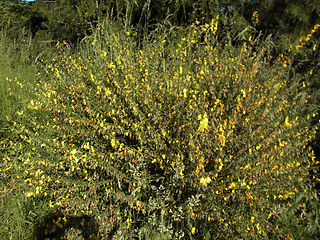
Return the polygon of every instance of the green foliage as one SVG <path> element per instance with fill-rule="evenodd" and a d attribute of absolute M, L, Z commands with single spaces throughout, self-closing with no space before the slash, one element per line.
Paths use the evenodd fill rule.
<path fill-rule="evenodd" d="M 60 221 L 55 217 L 48 229 L 61 230 L 62 218 L 89 216 L 97 220 L 100 238 L 146 238 L 153 237 L 161 239 L 242 239 L 275 238 L 306 237 L 316 233 L 318 225 L 310 229 L 314 215 L 306 213 L 317 207 L 310 185 L 308 172 L 316 164 L 313 152 L 307 147 L 314 134 L 310 124 L 315 115 L 308 105 L 307 84 L 293 73 L 291 64 L 304 44 L 292 48 L 292 54 L 272 59 L 265 47 L 265 42 L 250 35 L 239 48 L 218 42 L 218 17 L 204 25 L 192 24 L 186 29 L 186 33 L 171 43 L 165 32 L 154 34 L 153 41 L 138 50 L 135 34 L 113 29 L 111 21 L 99 26 L 92 36 L 84 39 L 76 54 L 66 42 L 57 43 L 57 47 L 60 52 L 54 59 L 46 62 L 34 88 L 36 96 L 7 121 L 11 124 L 11 138 L 1 142 L 2 156 L 0 176 L 3 181 L 14 180 L 16 185 L 22 188 L 26 197 L 36 200 L 33 214 L 41 219 L 49 212 L 36 211 L 37 204 L 46 205 L 48 210 L 57 210 L 62 213 Z M 310 204 L 302 215 L 301 204 Z"/>
<path fill-rule="evenodd" d="M 233 1 L 217 0 L 213 1 L 201 0 L 202 1 L 186 0 L 145 1 L 139 0 L 135 1 L 119 0 L 103 0 L 69 1 L 61 0 L 54 3 L 47 3 L 44 1 L 37 1 L 31 5 L 12 3 L 12 1 L 1 1 L 3 11 L 2 16 L 1 25 L 8 25 L 14 34 L 18 33 L 21 27 L 31 28 L 34 37 L 40 30 L 39 37 L 42 38 L 46 32 L 47 38 L 58 40 L 66 40 L 76 43 L 82 39 L 85 35 L 91 31 L 91 25 L 95 26 L 101 19 L 108 18 L 114 20 L 118 20 L 125 23 L 126 27 L 133 26 L 139 30 L 138 35 L 148 33 L 156 28 L 156 26 L 168 20 L 172 26 L 186 26 L 197 20 L 203 24 L 220 13 L 223 28 L 231 28 L 233 32 L 233 38 L 251 24 L 253 12 L 258 11 L 260 20 L 256 27 L 261 30 L 266 34 L 273 34 L 276 39 L 280 38 L 283 43 L 282 49 L 288 49 L 289 41 L 298 39 L 301 35 L 306 35 L 308 30 L 319 21 L 319 8 L 315 0 L 293 1 L 284 1 L 280 0 L 266 1 Z"/>
<path fill-rule="evenodd" d="M 0 216 L 1 214 L 0 223 L 1 224 L 0 231 L 0 239 L 27 239 L 28 236 L 30 236 L 30 232 L 32 232 L 32 225 L 27 223 L 26 219 L 28 219 L 28 212 L 30 209 L 26 199 L 21 192 L 17 194 L 13 192 L 13 188 L 11 186 L 9 189 L 5 186 L 1 185 L 0 187 L 1 191 L 0 204 Z"/>
<path fill-rule="evenodd" d="M 254 7 L 258 10 L 261 15 L 261 20 L 260 24 L 271 32 L 275 32 L 287 34 L 290 34 L 292 38 L 297 39 L 302 35 L 306 35 L 309 29 L 313 27 L 319 20 L 320 8 L 318 2 L 314 0 L 292 1 L 272 0 L 274 1 L 256 1 Z"/>
<path fill-rule="evenodd" d="M 24 38 L 22 42 L 12 42 L 11 38 L 7 37 L 7 32 L 1 30 L 0 35 L 0 53 L 2 57 L 0 61 L 0 128 L 2 127 L 2 123 L 6 122 L 6 116 L 11 118 L 15 113 L 16 111 L 20 111 L 21 105 L 25 105 L 28 97 L 30 98 L 30 93 L 25 92 L 25 89 L 31 89 L 34 82 L 35 65 L 30 63 L 31 44 L 30 39 Z"/>
<path fill-rule="evenodd" d="M 96 23 L 98 19 L 102 14 L 102 9 L 104 9 L 104 6 L 93 0 L 88 0 L 86 1 L 57 1 L 53 3 L 47 3 L 44 1 L 38 1 L 34 3 L 32 7 L 40 13 L 43 20 L 41 24 L 42 30 L 45 30 L 46 34 L 48 34 L 49 39 L 58 40 L 66 40 L 71 42 L 76 43 L 82 39 L 85 35 L 89 33 L 92 24 Z M 38 34 L 42 34 L 45 32 L 40 32 Z M 39 36 L 41 40 L 41 36 L 37 35 Z"/>
<path fill-rule="evenodd" d="M 34 224 L 34 238 L 66 236 L 72 239 L 77 237 L 108 238 L 204 239 L 315 238 L 319 231 L 319 202 L 313 186 L 320 181 L 314 167 L 317 163 L 309 145 L 318 124 L 317 107 L 317 91 L 313 91 L 318 75 L 316 63 L 319 57 L 317 26 L 294 44 L 283 40 L 286 51 L 272 48 L 277 43 L 257 32 L 276 25 L 277 34 L 299 32 L 292 24 L 297 20 L 309 29 L 315 18 L 307 18 L 318 11 L 315 6 L 298 11 L 296 1 L 282 2 L 285 10 L 275 8 L 276 1 L 268 1 L 269 5 L 264 5 L 265 1 L 183 1 L 58 1 L 53 4 L 37 3 L 31 6 L 0 2 L 1 23 L 0 53 L 5 57 L 0 60 L 0 166 L 1 191 L 5 193 L 0 198 L 1 223 L 0 234 L 10 231 L 12 238 L 24 239 Z M 35 75 L 35 64 L 41 57 L 43 66 L 39 74 Z M 73 43 L 81 42 L 77 48 L 72 48 L 64 39 Z M 274 14 L 271 23 L 265 18 L 270 11 Z M 52 42 L 61 40 L 53 50 Z"/>
<path fill-rule="evenodd" d="M 3 29 L 7 30 L 7 36 L 11 38 L 12 39 L 17 38 L 21 36 L 21 30 L 25 32 L 31 28 L 32 24 L 32 19 L 37 16 L 37 13 L 29 6 L 16 3 L 8 2 L 10 1 L 6 1 L 4 2 L 0 2 L 0 30 L 4 30 Z"/>

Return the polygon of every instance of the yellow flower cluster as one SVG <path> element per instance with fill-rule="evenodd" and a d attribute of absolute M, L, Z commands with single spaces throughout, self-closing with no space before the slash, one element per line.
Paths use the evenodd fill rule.
<path fill-rule="evenodd" d="M 205 177 L 207 178 L 201 177 L 200 180 L 200 184 L 205 186 L 206 185 L 210 183 L 212 181 L 210 177 Z"/>
<path fill-rule="evenodd" d="M 208 130 L 208 121 L 209 123 L 208 117 L 206 113 L 204 113 L 203 116 L 201 115 L 198 116 L 198 120 L 200 120 L 199 131 L 204 132 L 207 128 Z"/>

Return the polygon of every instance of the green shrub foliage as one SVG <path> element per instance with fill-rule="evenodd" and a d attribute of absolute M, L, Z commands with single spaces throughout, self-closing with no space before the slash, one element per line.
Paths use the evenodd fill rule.
<path fill-rule="evenodd" d="M 28 103 L 27 114 L 20 114 L 13 122 L 13 131 L 18 141 L 2 142 L 6 154 L 2 161 L 1 178 L 7 178 L 11 172 L 11 181 L 26 185 L 25 195 L 31 199 L 47 201 L 48 208 L 57 209 L 67 215 L 83 215 L 94 216 L 99 223 L 99 238 L 148 238 L 158 236 L 175 239 L 245 239 L 290 238 L 292 233 L 278 225 L 279 215 L 300 208 L 295 203 L 297 197 L 303 196 L 309 179 L 308 172 L 315 163 L 313 152 L 306 146 L 315 133 L 309 126 L 314 114 L 308 110 L 308 97 L 304 90 L 308 84 L 292 75 L 291 61 L 298 48 L 293 47 L 290 56 L 282 55 L 274 59 L 264 47 L 266 43 L 251 35 L 239 48 L 217 43 L 218 17 L 204 25 L 192 24 L 174 47 L 161 34 L 139 51 L 130 32 L 105 32 L 102 24 L 93 36 L 82 41 L 82 50 L 73 54 L 66 42 L 56 44 L 61 53 L 45 65 L 46 74 L 41 75 L 35 90 L 37 97 Z M 28 124 L 20 124 L 18 118 L 28 118 Z"/>

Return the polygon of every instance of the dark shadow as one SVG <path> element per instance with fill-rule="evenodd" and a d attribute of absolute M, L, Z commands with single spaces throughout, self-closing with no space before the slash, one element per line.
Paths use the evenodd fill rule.
<path fill-rule="evenodd" d="M 55 212 L 50 213 L 44 217 L 35 225 L 34 229 L 33 238 L 34 240 L 55 239 L 65 239 L 64 237 L 69 230 L 77 230 L 81 231 L 82 238 L 86 240 L 93 239 L 100 239 L 98 235 L 99 227 L 95 217 L 86 215 L 78 216 L 67 216 L 58 211 L 53 211 Z"/>

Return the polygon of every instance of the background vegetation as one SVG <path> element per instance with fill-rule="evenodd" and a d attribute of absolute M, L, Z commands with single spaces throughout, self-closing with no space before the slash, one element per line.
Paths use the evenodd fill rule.
<path fill-rule="evenodd" d="M 187 1 L 121 1 L 57 1 L 49 3 L 39 0 L 31 4 L 23 4 L 16 1 L 0 1 L 0 52 L 2 56 L 0 63 L 0 179 L 0 239 L 7 239 L 192 239 L 317 239 L 319 232 L 318 154 L 319 150 L 317 128 L 319 120 L 318 107 L 319 47 L 319 6 L 313 0 L 297 1 Z"/>

